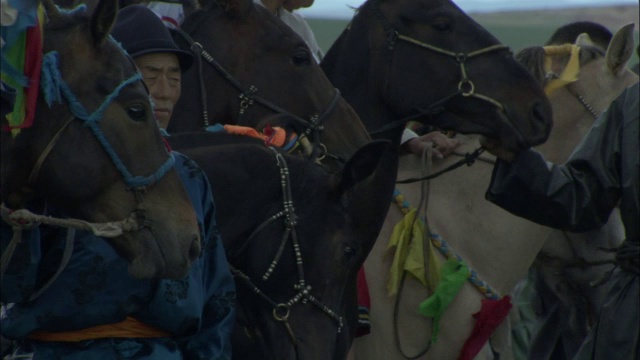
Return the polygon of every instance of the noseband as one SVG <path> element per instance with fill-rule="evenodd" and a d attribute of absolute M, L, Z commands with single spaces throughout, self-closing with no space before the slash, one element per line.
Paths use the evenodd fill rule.
<path fill-rule="evenodd" d="M 423 116 L 433 116 L 438 114 L 444 112 L 443 105 L 455 97 L 459 96 L 468 97 L 473 97 L 482 100 L 491 104 L 504 113 L 505 108 L 500 102 L 488 96 L 476 92 L 474 84 L 468 76 L 466 69 L 465 62 L 468 60 L 479 56 L 497 51 L 506 50 L 510 51 L 509 47 L 501 44 L 497 44 L 466 53 L 458 53 L 451 51 L 423 42 L 411 37 L 401 34 L 394 28 L 381 11 L 378 1 L 372 1 L 374 14 L 381 25 L 386 36 L 389 51 L 393 51 L 398 41 L 403 41 L 427 50 L 453 58 L 459 64 L 461 76 L 457 86 L 457 90 L 441 99 L 434 102 L 426 108 L 417 108 L 416 113 L 399 120 L 394 121 L 370 133 L 372 135 L 385 132 L 398 126 L 404 125 L 407 122 Z"/>
<path fill-rule="evenodd" d="M 124 87 L 141 80 L 141 74 L 137 73 L 120 83 L 95 111 L 89 113 L 76 97 L 62 77 L 59 67 L 59 55 L 55 50 L 44 55 L 41 73 L 41 90 L 47 104 L 50 108 L 55 101 L 61 103 L 65 100 L 71 113 L 68 119 L 58 131 L 53 136 L 35 163 L 26 184 L 30 186 L 36 183 L 42 166 L 50 153 L 61 138 L 62 134 L 74 120 L 80 120 L 89 128 L 121 174 L 126 185 L 133 191 L 137 205 L 128 217 L 121 221 L 102 223 L 92 223 L 77 219 L 64 219 L 43 215 L 34 214 L 26 209 L 13 210 L 5 207 L 4 203 L 0 204 L 2 219 L 13 227 L 14 234 L 7 248 L 2 255 L 2 265 L 0 269 L 0 278 L 2 278 L 13 255 L 16 246 L 21 240 L 23 229 L 32 228 L 41 224 L 63 227 L 68 229 L 64 255 L 57 272 L 36 292 L 32 295 L 31 301 L 41 295 L 53 282 L 64 268 L 69 260 L 73 245 L 75 229 L 80 229 L 90 231 L 95 235 L 109 238 L 114 238 L 122 235 L 126 232 L 138 231 L 147 225 L 143 198 L 147 187 L 159 180 L 174 166 L 175 158 L 170 152 L 166 161 L 153 173 L 147 176 L 136 176 L 131 173 L 115 151 L 105 136 L 99 125 L 104 116 L 106 109 L 116 98 Z"/>
<path fill-rule="evenodd" d="M 52 139 L 36 163 L 31 173 L 29 180 L 34 182 L 37 178 L 40 167 L 51 150 L 59 139 L 61 134 L 73 119 L 84 121 L 84 126 L 88 127 L 107 153 L 117 169 L 121 174 L 126 185 L 136 191 L 142 191 L 145 186 L 149 186 L 160 179 L 173 167 L 175 160 L 170 152 L 166 161 L 153 173 L 147 176 L 136 176 L 131 173 L 115 151 L 105 136 L 99 125 L 104 116 L 106 109 L 116 98 L 124 87 L 141 80 L 141 74 L 137 73 L 120 83 L 95 111 L 89 113 L 76 97 L 62 77 L 59 67 L 58 53 L 54 51 L 44 55 L 42 70 L 42 90 L 47 104 L 51 107 L 54 101 L 61 102 L 65 98 L 72 116 Z"/>
<path fill-rule="evenodd" d="M 268 280 L 278 263 L 289 239 L 291 239 L 298 273 L 298 280 L 293 286 L 296 293 L 291 299 L 285 302 L 277 302 L 258 288 L 246 274 L 229 264 L 231 271 L 235 277 L 242 280 L 253 292 L 261 297 L 273 307 L 272 313 L 275 320 L 283 323 L 293 344 L 297 346 L 297 340 L 288 322 L 291 307 L 297 304 L 303 304 L 311 303 L 336 322 L 339 334 L 343 326 L 343 319 L 311 294 L 312 287 L 306 283 L 303 266 L 303 260 L 296 232 L 297 217 L 293 203 L 288 167 L 284 156 L 272 147 L 269 147 L 275 154 L 280 174 L 281 189 L 283 196 L 283 210 L 272 216 L 255 229 L 247 239 L 245 247 L 253 237 L 273 221 L 282 218 L 284 223 L 285 229 L 279 248 L 274 258 L 262 277 L 263 282 Z"/>
<path fill-rule="evenodd" d="M 91 113 L 81 104 L 63 78 L 59 68 L 58 52 L 53 51 L 44 55 L 41 73 L 41 89 L 46 103 L 51 107 L 54 102 L 61 102 L 65 100 L 71 113 L 70 117 L 54 135 L 36 161 L 30 173 L 28 180 L 28 185 L 34 185 L 37 180 L 42 166 L 50 153 L 61 138 L 62 134 L 74 120 L 80 120 L 84 122 L 84 126 L 88 127 L 101 145 L 123 178 L 124 183 L 133 191 L 138 204 L 128 219 L 129 223 L 133 220 L 138 226 L 128 226 L 127 232 L 136 230 L 144 226 L 144 213 L 143 198 L 146 188 L 162 178 L 173 166 L 175 162 L 174 156 L 169 153 L 166 161 L 158 167 L 156 171 L 147 176 L 137 176 L 132 174 L 118 155 L 107 139 L 99 124 L 103 117 L 107 107 L 114 101 L 124 87 L 141 80 L 141 74 L 137 73 L 120 83 L 98 108 Z"/>
<path fill-rule="evenodd" d="M 306 120 L 282 108 L 270 101 L 259 95 L 257 87 L 253 85 L 246 87 L 231 74 L 209 53 L 184 30 L 178 29 L 175 32 L 180 35 L 189 45 L 191 50 L 196 56 L 200 86 L 201 99 L 203 122 L 205 128 L 211 124 L 208 115 L 206 89 L 202 72 L 201 59 L 203 59 L 220 74 L 223 78 L 240 92 L 239 98 L 240 102 L 240 107 L 239 114 L 241 118 L 248 108 L 255 104 L 261 105 L 277 114 L 284 115 L 294 121 L 297 126 L 303 129 L 304 135 L 310 139 L 313 145 L 308 157 L 315 160 L 325 148 L 320 142 L 320 134 L 324 129 L 323 123 L 329 116 L 335 108 L 341 96 L 340 92 L 336 87 L 334 96 L 328 107 L 321 113 L 316 113 Z M 197 28 L 205 19 L 204 15 L 191 29 Z M 208 8 L 203 10 L 205 14 L 211 9 Z"/>

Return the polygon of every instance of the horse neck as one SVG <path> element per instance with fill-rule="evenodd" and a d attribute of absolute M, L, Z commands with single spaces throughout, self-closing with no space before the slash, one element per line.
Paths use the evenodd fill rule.
<path fill-rule="evenodd" d="M 47 110 L 46 114 L 41 109 L 49 109 L 40 96 L 38 100 L 32 126 L 23 129 L 15 137 L 9 132 L 2 132 L 2 162 L 2 171 L 0 188 L 2 193 L 2 200 L 11 208 L 23 208 L 31 198 L 38 196 L 35 184 L 29 184 L 29 177 L 38 159 L 62 122 L 64 114 L 57 107 Z"/>
<path fill-rule="evenodd" d="M 450 249 L 457 254 L 478 273 L 479 277 L 500 293 L 505 294 L 510 291 L 519 279 L 526 275 L 527 270 L 544 244 L 546 228 L 512 215 L 484 199 L 484 194 L 489 184 L 493 167 L 493 157 L 483 152 L 481 160 L 477 160 L 470 166 L 464 165 L 441 175 L 429 181 L 428 186 L 423 187 L 421 183 L 398 185 L 400 192 L 411 202 L 411 206 L 417 208 L 421 197 L 427 210 L 427 220 L 431 231 L 437 233 L 447 242 Z M 441 160 L 434 160 L 430 165 L 423 163 L 420 157 L 412 155 L 402 156 L 398 176 L 399 180 L 431 174 L 444 169 L 461 160 L 460 155 L 451 155 Z M 479 146 L 478 135 L 457 135 L 456 137 L 461 143 L 456 152 L 461 155 L 472 152 Z"/>
<path fill-rule="evenodd" d="M 361 39 L 366 39 L 367 25 L 364 21 L 353 21 L 350 28 L 346 29 L 333 44 L 323 59 L 321 65 L 322 69 L 334 86 L 340 90 L 343 97 L 352 107 L 363 122 L 369 134 L 400 118 L 383 100 L 382 96 L 376 92 L 380 87 L 373 83 L 375 78 L 370 67 L 371 52 L 369 44 Z M 397 126 L 396 128 L 386 131 L 382 134 L 373 136 L 374 138 L 390 140 L 393 144 L 399 147 L 403 126 Z"/>

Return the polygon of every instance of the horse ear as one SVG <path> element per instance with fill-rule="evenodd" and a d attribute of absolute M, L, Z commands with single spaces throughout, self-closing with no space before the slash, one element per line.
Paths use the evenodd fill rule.
<path fill-rule="evenodd" d="M 91 19 L 90 27 L 95 46 L 98 47 L 104 42 L 110 32 L 119 8 L 118 0 L 100 0 L 95 9 Z"/>
<path fill-rule="evenodd" d="M 253 0 L 215 0 L 225 11 L 229 15 L 234 17 L 239 18 L 243 17 L 254 5 Z M 205 0 L 201 0 L 202 3 Z"/>
<path fill-rule="evenodd" d="M 586 33 L 582 33 L 576 38 L 575 45 L 580 46 L 595 46 L 589 35 Z"/>
<path fill-rule="evenodd" d="M 619 74 L 625 70 L 627 64 L 631 57 L 634 50 L 634 24 L 631 23 L 624 26 L 615 33 L 607 49 L 605 57 L 606 57 L 607 65 L 610 71 L 614 74 Z"/>
<path fill-rule="evenodd" d="M 340 173 L 334 175 L 334 187 L 337 194 L 342 194 L 373 174 L 378 168 L 384 153 L 388 151 L 391 142 L 384 140 L 376 140 L 360 148 L 348 161 Z"/>

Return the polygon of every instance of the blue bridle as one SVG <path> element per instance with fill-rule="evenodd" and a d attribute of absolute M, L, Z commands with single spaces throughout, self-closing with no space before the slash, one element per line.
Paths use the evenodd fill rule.
<path fill-rule="evenodd" d="M 62 77 L 59 67 L 59 54 L 55 50 L 44 55 L 41 76 L 41 87 L 45 100 L 50 107 L 55 102 L 62 103 L 62 98 L 66 99 L 71 113 L 78 119 L 84 121 L 84 126 L 89 127 L 92 132 L 109 156 L 117 169 L 122 175 L 125 183 L 132 188 L 139 188 L 150 185 L 162 178 L 173 166 L 175 162 L 173 154 L 169 153 L 168 159 L 152 174 L 148 176 L 134 176 L 127 168 L 106 138 L 99 125 L 106 109 L 115 99 L 123 88 L 142 79 L 140 72 L 120 83 L 95 111 L 89 113 L 76 97 Z"/>

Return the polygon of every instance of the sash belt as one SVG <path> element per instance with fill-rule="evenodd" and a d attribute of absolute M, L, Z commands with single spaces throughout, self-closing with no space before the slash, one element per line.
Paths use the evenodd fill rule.
<path fill-rule="evenodd" d="M 170 333 L 144 323 L 132 317 L 128 316 L 122 322 L 110 324 L 99 325 L 79 330 L 58 332 L 36 331 L 30 334 L 27 338 L 31 340 L 61 342 L 75 342 L 106 338 L 156 338 L 171 337 Z"/>

